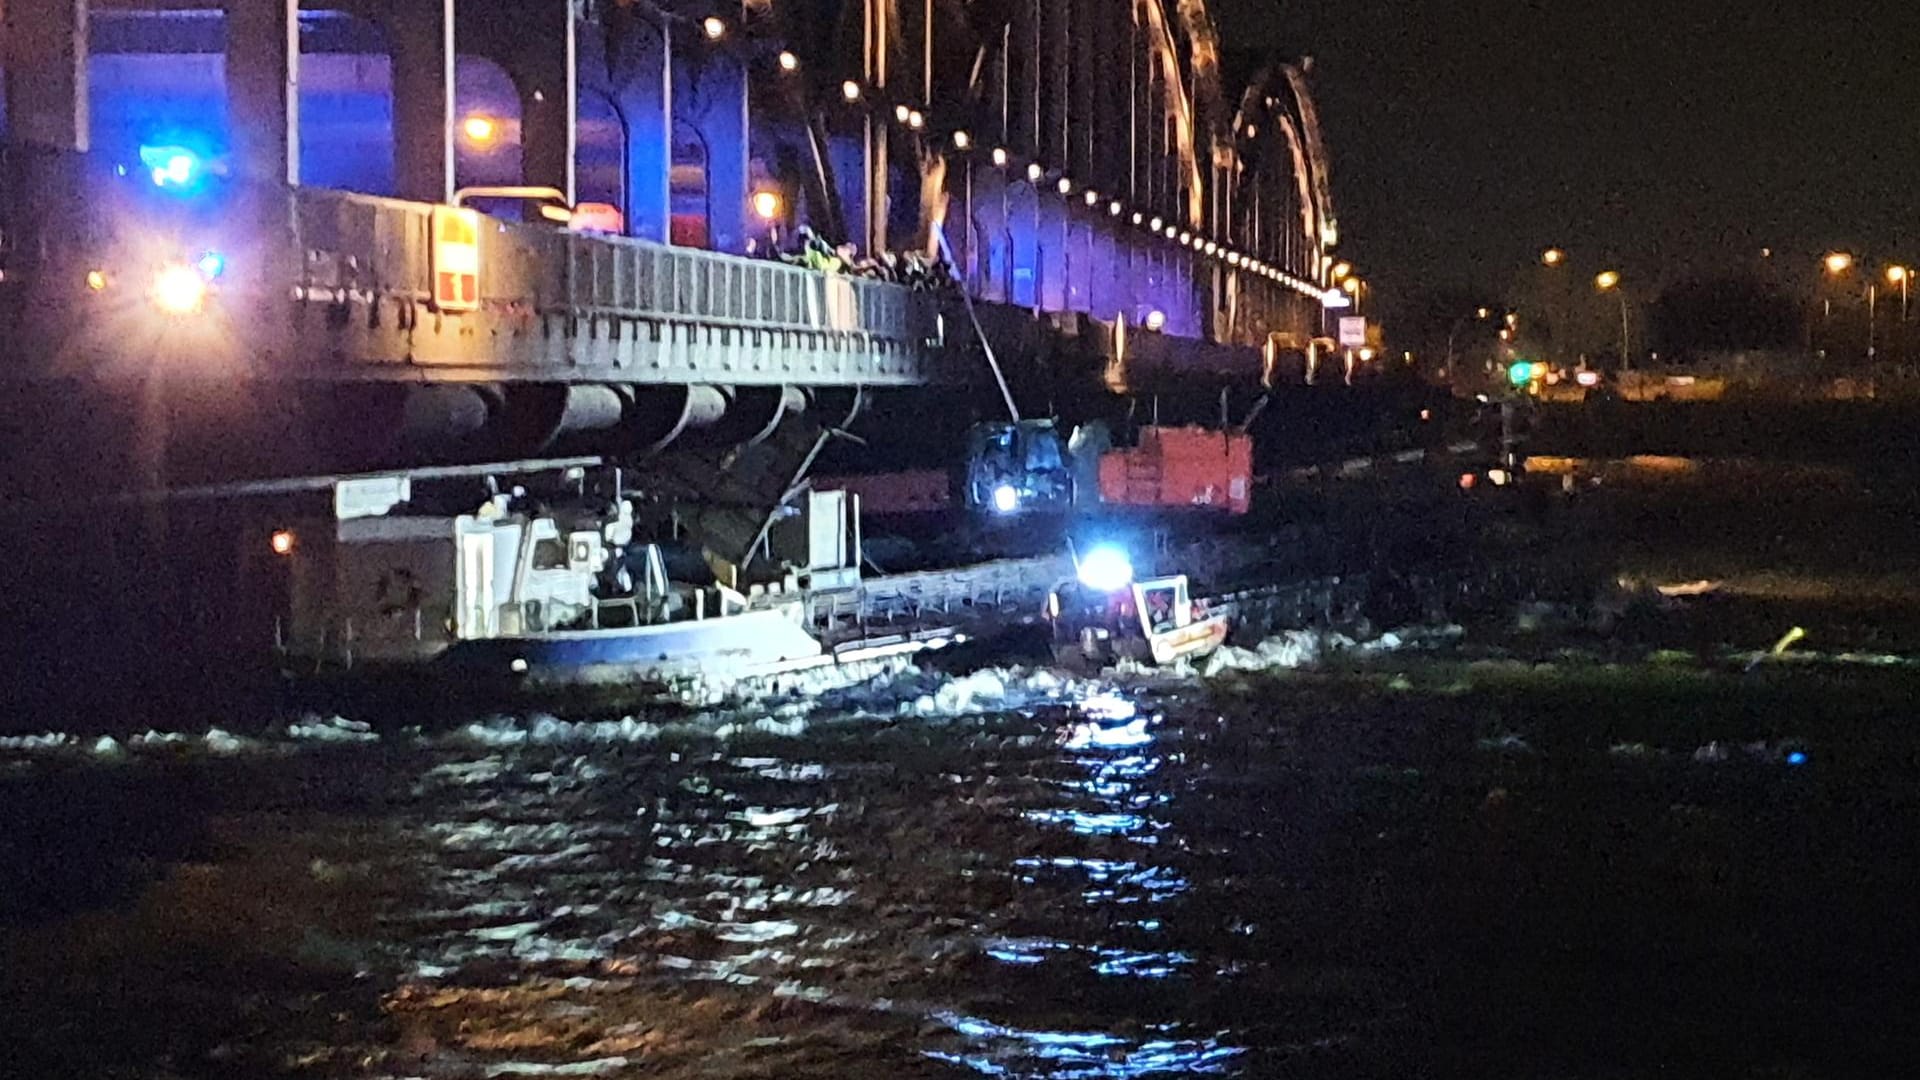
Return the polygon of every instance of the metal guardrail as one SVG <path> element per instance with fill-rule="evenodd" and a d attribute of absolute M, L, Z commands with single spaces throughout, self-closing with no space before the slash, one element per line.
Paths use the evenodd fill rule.
<path fill-rule="evenodd" d="M 781 263 L 484 218 L 480 237 L 482 305 L 493 311 L 686 322 L 742 329 L 859 334 L 904 344 L 924 344 L 938 333 L 935 301 L 898 285 L 814 271 Z M 345 289 L 425 301 L 430 293 L 430 205 L 323 189 L 298 189 L 292 200 L 292 243 L 304 253 L 300 286 L 322 292 Z"/>
<path fill-rule="evenodd" d="M 828 636 L 848 629 L 916 622 L 934 616 L 953 623 L 981 616 L 1002 619 L 1024 612 L 1037 616 L 1042 612 L 1047 591 L 1073 574 L 1071 561 L 1061 556 L 996 562 L 963 569 L 903 574 L 868 580 L 857 588 L 812 594 L 807 597 L 809 625 Z"/>

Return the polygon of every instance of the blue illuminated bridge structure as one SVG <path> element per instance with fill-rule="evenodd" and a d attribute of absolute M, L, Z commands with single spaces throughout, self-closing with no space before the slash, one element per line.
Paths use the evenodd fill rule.
<path fill-rule="evenodd" d="M 304 410 L 306 431 L 362 440 L 400 434 L 422 446 L 485 435 L 493 449 L 550 450 L 604 435 L 608 445 L 651 450 L 701 428 L 761 433 L 783 416 L 914 387 L 996 391 L 995 363 L 1018 392 L 1069 374 L 1114 395 L 1272 382 L 1326 346 L 1337 226 L 1306 62 L 1226 53 L 1202 0 L 751 0 L 744 3 L 538 0 L 5 0 L 4 111 L 0 115 L 0 368 L 13 435 L 66 408 L 38 441 L 78 456 L 79 427 L 158 408 L 175 430 L 198 421 L 270 435 Z M 869 265 L 945 264 L 903 285 Z M 770 257 L 807 245 L 810 266 Z M 122 405 L 72 405 L 99 391 Z"/>

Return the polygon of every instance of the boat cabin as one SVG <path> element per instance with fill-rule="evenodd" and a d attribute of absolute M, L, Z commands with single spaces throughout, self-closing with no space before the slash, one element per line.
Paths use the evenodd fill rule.
<path fill-rule="evenodd" d="M 334 521 L 300 530 L 298 543 L 290 546 L 290 609 L 280 642 L 285 653 L 319 663 L 367 661 L 413 662 L 433 658 L 455 642 L 598 626 L 609 603 L 622 608 L 619 618 L 631 626 L 663 607 L 668 588 L 658 551 L 650 548 L 641 581 L 616 591 L 608 574 L 610 555 L 631 540 L 631 516 L 624 504 L 617 518 L 509 512 L 503 497 L 473 514 L 450 516 L 373 516 Z"/>

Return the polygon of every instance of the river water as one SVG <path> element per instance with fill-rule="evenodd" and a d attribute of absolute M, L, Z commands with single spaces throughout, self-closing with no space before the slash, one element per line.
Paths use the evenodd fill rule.
<path fill-rule="evenodd" d="M 0 1005 L 10 1040 L 4 1075 L 166 1077 L 1017 1077 L 1539 1075 L 1839 1075 L 1912 1060 L 1920 1040 L 1902 1017 L 1917 994 L 1920 783 L 1907 668 L 1861 662 L 1744 675 L 1647 662 L 1476 660 L 1445 650 L 1381 655 L 1314 673 L 1260 671 L 1112 686 L 1002 673 L 814 707 L 795 704 L 678 720 L 479 717 L 448 732 L 378 734 L 326 717 L 255 739 L 213 734 L 15 739 L 0 748 Z"/>

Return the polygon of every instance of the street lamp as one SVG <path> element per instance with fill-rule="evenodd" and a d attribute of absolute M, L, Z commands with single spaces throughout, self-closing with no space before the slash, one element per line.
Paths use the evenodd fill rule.
<path fill-rule="evenodd" d="M 462 124 L 462 131 L 469 142 L 477 146 L 490 145 L 498 133 L 498 125 L 493 119 L 487 116 L 475 114 L 467 117 Z"/>
<path fill-rule="evenodd" d="M 1892 265 L 1887 268 L 1886 276 L 1889 283 L 1899 285 L 1901 293 L 1901 322 L 1906 323 L 1908 316 L 1908 295 L 1909 283 L 1912 273 L 1908 268 L 1902 265 Z"/>
<path fill-rule="evenodd" d="M 1550 267 L 1557 266 L 1564 262 L 1567 256 L 1563 249 L 1549 248 L 1542 253 L 1541 260 L 1543 264 Z"/>
<path fill-rule="evenodd" d="M 783 50 L 778 54 L 777 61 L 780 69 L 787 72 L 796 71 L 799 65 L 798 57 L 792 52 L 787 50 Z"/>
<path fill-rule="evenodd" d="M 752 207 L 755 214 L 764 221 L 771 223 L 779 216 L 781 208 L 781 199 L 778 193 L 770 190 L 761 190 L 754 193 L 752 197 Z"/>
<path fill-rule="evenodd" d="M 1331 270 L 1332 278 L 1336 281 L 1347 278 L 1352 272 L 1352 268 L 1350 263 L 1341 261 L 1334 264 Z"/>
<path fill-rule="evenodd" d="M 719 17 L 709 16 L 702 21 L 702 28 L 707 38 L 711 40 L 718 40 L 726 34 L 726 25 Z"/>
<path fill-rule="evenodd" d="M 1631 362 L 1629 348 L 1629 316 L 1626 298 L 1623 290 L 1618 289 L 1622 281 L 1620 272 L 1609 270 L 1596 275 L 1595 287 L 1602 292 L 1614 291 L 1619 298 L 1621 318 L 1621 362 L 1623 371 L 1631 370 Z"/>
<path fill-rule="evenodd" d="M 1878 282 L 1870 275 L 1866 279 L 1867 318 L 1867 333 L 1866 356 L 1870 363 L 1877 354 L 1875 337 Z M 1825 269 L 1830 276 L 1839 277 L 1846 274 L 1855 265 L 1855 259 L 1851 254 L 1843 252 L 1832 252 L 1823 259 Z M 1901 284 L 1903 296 L 1903 322 L 1905 317 L 1906 273 L 1905 267 L 1891 267 L 1887 272 L 1889 281 Z M 1823 301 L 1823 323 L 1831 319 L 1831 297 Z"/>

